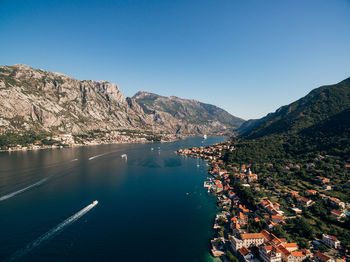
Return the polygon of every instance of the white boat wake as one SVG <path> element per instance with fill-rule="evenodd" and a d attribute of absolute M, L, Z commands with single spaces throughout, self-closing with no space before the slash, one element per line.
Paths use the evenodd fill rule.
<path fill-rule="evenodd" d="M 96 155 L 88 158 L 88 160 L 92 160 L 99 157 L 106 155 L 107 155 L 118 152 L 119 151 L 110 151 L 112 152 L 107 152 L 102 154 Z"/>
<path fill-rule="evenodd" d="M 105 154 L 101 154 L 90 157 L 88 160 L 92 160 L 96 158 L 100 157 L 104 155 L 108 154 L 110 153 L 103 153 Z"/>
<path fill-rule="evenodd" d="M 40 185 L 49 179 L 47 178 L 45 178 L 31 185 L 19 190 L 5 195 L 0 197 L 0 201 L 3 201 L 17 195 L 22 193 L 32 188 L 36 187 Z"/>
<path fill-rule="evenodd" d="M 14 253 L 11 257 L 4 261 L 14 261 L 24 256 L 44 242 L 49 240 L 57 234 L 61 232 L 63 229 L 76 221 L 88 212 L 98 204 L 98 203 L 97 199 L 95 201 L 78 212 L 61 223 L 40 237 L 26 246 L 25 248 L 21 249 Z"/>

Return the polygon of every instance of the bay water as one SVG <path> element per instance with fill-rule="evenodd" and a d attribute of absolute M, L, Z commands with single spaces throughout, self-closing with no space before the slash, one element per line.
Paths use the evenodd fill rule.
<path fill-rule="evenodd" d="M 0 260 L 37 261 L 211 261 L 209 241 L 213 234 L 212 228 L 214 216 L 217 211 L 215 198 L 207 193 L 202 184 L 207 176 L 207 167 L 202 160 L 179 156 L 174 152 L 181 148 L 210 145 L 224 140 L 224 137 L 209 137 L 205 140 L 199 136 L 169 143 L 125 144 L 105 145 L 20 152 L 0 152 Z M 85 208 L 84 214 L 65 224 L 66 220 Z M 91 205 L 96 199 L 99 204 Z"/>

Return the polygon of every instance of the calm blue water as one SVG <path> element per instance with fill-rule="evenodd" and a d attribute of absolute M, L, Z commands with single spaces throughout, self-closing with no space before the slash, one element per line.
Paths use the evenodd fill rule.
<path fill-rule="evenodd" d="M 207 175 L 205 163 L 199 160 L 178 156 L 173 152 L 180 148 L 212 144 L 223 141 L 223 137 L 210 137 L 202 143 L 203 138 L 191 138 L 171 143 L 108 145 L 24 152 L 0 153 L 0 210 L 0 261 L 11 257 L 19 250 L 23 251 L 20 261 L 178 261 L 208 261 L 209 240 L 212 236 L 212 223 L 216 211 L 215 198 L 207 194 L 203 186 L 203 181 Z M 65 220 L 93 202 L 98 199 L 98 204 L 83 216 L 63 229 L 49 240 L 41 242 L 32 250 L 23 248 L 54 228 Z M 121 158 L 123 153 L 127 153 L 127 161 Z M 100 156 L 90 160 L 92 156 Z"/>

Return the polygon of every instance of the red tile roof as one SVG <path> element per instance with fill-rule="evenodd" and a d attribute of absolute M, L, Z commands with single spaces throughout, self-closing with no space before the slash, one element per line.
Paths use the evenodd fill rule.
<path fill-rule="evenodd" d="M 343 213 L 339 211 L 334 209 L 334 210 L 331 211 L 331 213 L 336 215 L 339 216 Z"/>
<path fill-rule="evenodd" d="M 290 253 L 283 245 L 279 245 L 281 246 L 278 246 L 278 248 L 285 256 L 289 256 L 290 254 Z"/>
<path fill-rule="evenodd" d="M 295 251 L 290 253 L 292 254 L 292 255 L 296 257 L 304 257 L 305 255 L 300 251 Z"/>
<path fill-rule="evenodd" d="M 325 261 L 325 262 L 329 260 L 331 258 L 327 256 L 320 252 L 317 252 L 315 255 L 315 257 L 321 260 L 321 261 Z"/>
<path fill-rule="evenodd" d="M 244 247 L 243 247 L 239 249 L 239 252 L 244 256 L 245 256 L 250 253 L 250 250 Z"/>
<path fill-rule="evenodd" d="M 241 236 L 241 239 L 259 239 L 264 238 L 264 235 L 261 233 L 247 233 L 239 235 Z"/>
<path fill-rule="evenodd" d="M 331 239 L 337 241 L 338 239 L 334 236 L 330 236 Z"/>
<path fill-rule="evenodd" d="M 287 248 L 291 247 L 295 247 L 298 248 L 298 244 L 296 243 L 287 243 L 283 245 Z"/>

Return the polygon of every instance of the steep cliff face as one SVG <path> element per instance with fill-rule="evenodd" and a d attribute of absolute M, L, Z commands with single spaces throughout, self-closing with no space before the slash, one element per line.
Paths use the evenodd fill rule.
<path fill-rule="evenodd" d="M 54 73 L 33 69 L 27 66 L 21 65 L 15 65 L 13 66 L 4 66 L 0 68 L 0 97 L 1 101 L 0 114 L 0 127 L 1 131 L 10 130 L 20 131 L 25 130 L 66 132 L 79 133 L 94 129 L 111 130 L 121 128 L 147 128 L 151 121 L 151 117 L 145 114 L 140 106 L 136 105 L 134 101 L 126 99 L 122 93 L 116 85 L 105 81 L 94 81 L 88 80 L 80 81 L 58 73 Z"/>
<path fill-rule="evenodd" d="M 59 73 L 48 72 L 23 65 L 0 66 L 0 132 L 12 131 L 23 132 L 30 130 L 37 132 L 82 133 L 92 130 L 114 130 L 127 129 L 150 130 L 156 133 L 172 133 L 191 134 L 212 133 L 226 129 L 228 126 L 220 124 L 220 122 L 215 121 L 207 127 L 201 123 L 189 122 L 160 110 L 145 110 L 144 106 L 139 104 L 136 98 L 126 98 L 116 85 L 105 81 L 78 80 Z"/>

